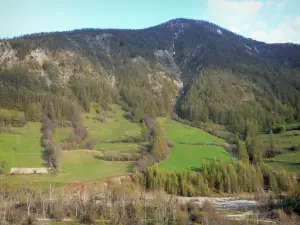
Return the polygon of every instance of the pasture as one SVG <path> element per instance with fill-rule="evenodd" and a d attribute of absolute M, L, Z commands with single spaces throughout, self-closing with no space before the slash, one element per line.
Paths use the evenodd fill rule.
<path fill-rule="evenodd" d="M 274 134 L 274 137 L 277 145 L 279 149 L 286 150 L 287 150 L 293 146 L 296 145 L 300 145 L 300 130 L 291 130 L 282 133 Z M 260 134 L 259 136 L 265 148 L 268 148 L 270 145 L 270 135 L 268 134 Z"/>
<path fill-rule="evenodd" d="M 63 184 L 75 182 L 81 182 L 97 180 L 109 177 L 123 175 L 132 171 L 133 166 L 133 162 L 115 162 L 105 161 L 101 159 L 101 154 L 107 152 L 118 153 L 138 153 L 141 149 L 144 143 L 109 143 L 110 140 L 121 138 L 125 136 L 138 136 L 140 133 L 140 126 L 131 122 L 125 118 L 125 112 L 119 106 L 113 105 L 111 111 L 105 111 L 105 121 L 102 122 L 93 118 L 97 116 L 95 112 L 87 113 L 82 113 L 82 122 L 89 130 L 89 135 L 88 139 L 96 138 L 98 141 L 93 152 L 83 148 L 84 149 L 65 150 L 62 154 L 60 170 L 58 174 L 36 175 L 23 175 L 7 176 L 9 180 L 17 182 L 28 179 L 33 182 L 43 183 Z M 7 165 L 6 172 L 9 172 L 11 167 L 44 167 L 44 162 L 42 156 L 43 148 L 40 144 L 41 130 L 41 123 L 35 122 L 29 122 L 23 127 L 14 127 L 8 128 L 14 131 L 14 133 L 4 133 L 0 134 L 0 161 L 5 161 Z M 72 133 L 72 127 L 56 128 L 55 132 L 53 137 L 56 143 L 60 143 L 67 139 Z"/>
<path fill-rule="evenodd" d="M 268 164 L 275 170 L 285 169 L 286 170 L 290 172 L 295 172 L 300 171 L 300 151 L 296 151 L 298 152 L 290 152 L 282 154 L 266 160 L 267 164 Z"/>
<path fill-rule="evenodd" d="M 224 147 L 227 144 L 224 140 L 212 135 L 197 128 L 191 127 L 172 120 L 168 118 L 161 118 L 160 120 L 167 132 L 169 139 L 174 143 L 174 147 L 170 149 L 171 154 L 167 159 L 159 164 L 160 168 L 170 171 L 177 171 L 185 169 L 200 170 L 203 163 L 208 161 L 214 159 L 222 161 L 229 161 L 234 160 L 230 153 L 227 152 Z"/>

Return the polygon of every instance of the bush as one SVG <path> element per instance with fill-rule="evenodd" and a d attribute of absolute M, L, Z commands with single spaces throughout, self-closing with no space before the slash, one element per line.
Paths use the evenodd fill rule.
<path fill-rule="evenodd" d="M 110 161 L 136 161 L 140 159 L 142 157 L 141 154 L 135 153 L 105 153 L 102 157 L 103 160 Z"/>
<path fill-rule="evenodd" d="M 274 134 L 276 134 L 286 132 L 286 127 L 284 125 L 280 125 L 280 126 L 273 128 L 273 130 L 272 130 Z"/>
<path fill-rule="evenodd" d="M 106 117 L 102 115 L 103 116 L 100 115 L 100 117 L 99 115 L 97 119 L 101 122 L 104 123 L 106 119 Z"/>
<path fill-rule="evenodd" d="M 26 118 L 23 116 L 14 115 L 10 115 L 6 113 L 1 113 L 0 111 L 0 127 L 10 126 L 17 127 L 23 127 L 27 122 Z"/>
<path fill-rule="evenodd" d="M 141 137 L 139 137 L 127 136 L 125 134 L 125 136 L 115 139 L 113 139 L 109 141 L 105 142 L 106 143 L 137 143 L 142 142 L 145 140 Z"/>
<path fill-rule="evenodd" d="M 52 205 L 50 209 L 49 214 L 50 219 L 53 219 L 57 221 L 61 222 L 64 216 L 65 216 L 64 213 L 58 205 Z"/>
<path fill-rule="evenodd" d="M 94 221 L 91 215 L 89 214 L 84 214 L 80 217 L 79 222 L 82 224 L 87 224 L 89 225 L 94 224 Z"/>
<path fill-rule="evenodd" d="M 57 127 L 63 128 L 70 127 L 72 126 L 71 122 L 66 120 L 58 120 L 57 122 L 56 120 Z"/>
<path fill-rule="evenodd" d="M 264 152 L 264 157 L 267 158 L 271 158 L 276 156 L 277 155 L 282 154 L 282 151 L 280 150 L 273 149 L 275 150 L 271 149 L 269 149 Z"/>
<path fill-rule="evenodd" d="M 295 145 L 290 148 L 291 151 L 300 151 L 300 145 L 298 144 L 299 145 Z"/>
<path fill-rule="evenodd" d="M 26 217 L 22 224 L 23 225 L 32 225 L 36 224 L 35 221 L 35 219 L 31 216 L 27 217 Z"/>
<path fill-rule="evenodd" d="M 173 148 L 174 147 L 174 143 L 170 140 L 168 140 L 167 144 L 169 148 Z"/>
<path fill-rule="evenodd" d="M 2 160 L 4 161 L 1 161 L 0 166 L 0 174 L 3 174 L 8 173 L 8 166 L 6 162 L 7 161 Z"/>
<path fill-rule="evenodd" d="M 94 138 L 90 140 L 86 143 L 86 148 L 92 150 L 94 149 L 98 141 L 98 139 L 96 138 Z"/>

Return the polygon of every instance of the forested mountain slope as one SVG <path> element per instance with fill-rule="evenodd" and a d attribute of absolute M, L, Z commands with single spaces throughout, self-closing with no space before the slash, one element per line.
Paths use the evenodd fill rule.
<path fill-rule="evenodd" d="M 184 87 L 182 96 L 177 102 L 176 110 L 181 117 L 196 122 L 205 122 L 209 120 L 229 126 L 233 129 L 242 133 L 247 121 L 258 123 L 261 129 L 286 121 L 300 120 L 300 46 L 293 44 L 267 44 L 242 37 L 209 22 L 184 19 L 176 19 L 156 26 L 140 30 L 86 29 L 63 32 L 33 34 L 0 41 L 0 58 L 1 72 L 0 79 L 1 99 L 0 108 L 15 108 L 26 111 L 31 101 L 45 105 L 49 100 L 53 103 L 58 117 L 69 116 L 73 103 L 79 103 L 82 109 L 89 111 L 90 102 L 98 102 L 104 106 L 108 103 L 118 103 L 131 112 L 135 121 L 139 121 L 144 115 L 157 116 L 165 115 L 173 110 L 172 106 L 179 90 Z"/>

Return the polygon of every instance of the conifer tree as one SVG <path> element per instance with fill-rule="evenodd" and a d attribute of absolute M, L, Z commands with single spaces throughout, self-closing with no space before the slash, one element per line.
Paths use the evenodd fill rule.
<path fill-rule="evenodd" d="M 104 217 L 102 215 L 100 218 L 99 225 L 105 225 Z"/>
<path fill-rule="evenodd" d="M 246 146 L 249 157 L 249 159 L 252 163 L 256 164 L 261 162 L 262 160 L 262 155 L 263 147 L 261 142 L 259 138 L 257 137 L 253 137 L 255 138 L 248 138 L 246 141 Z"/>
<path fill-rule="evenodd" d="M 164 159 L 168 156 L 169 152 L 168 146 L 167 144 L 167 140 L 166 136 L 159 123 L 160 122 L 156 122 L 154 130 L 154 141 L 153 146 L 151 152 L 152 155 L 159 161 Z"/>
<path fill-rule="evenodd" d="M 28 107 L 25 112 L 26 117 L 30 119 L 30 120 L 35 122 L 39 122 L 41 121 L 43 116 L 43 112 L 42 105 L 39 103 L 30 103 Z"/>
<path fill-rule="evenodd" d="M 277 149 L 276 140 L 272 131 L 271 129 L 270 131 L 269 137 L 270 145 L 270 149 L 272 150 L 276 150 Z"/>
<path fill-rule="evenodd" d="M 272 173 L 270 173 L 269 180 L 269 186 L 270 190 L 274 191 L 274 192 L 278 191 L 278 185 L 275 175 Z"/>
<path fill-rule="evenodd" d="M 248 161 L 249 163 L 249 157 L 247 151 L 246 146 L 244 142 L 240 140 L 238 140 L 237 149 L 238 147 L 238 159 L 242 161 L 247 163 Z"/>

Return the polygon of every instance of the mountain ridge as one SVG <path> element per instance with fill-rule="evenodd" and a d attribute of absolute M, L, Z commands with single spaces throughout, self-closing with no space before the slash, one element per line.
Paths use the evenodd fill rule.
<path fill-rule="evenodd" d="M 0 41 L 2 41 L 16 39 L 32 36 L 39 35 L 48 35 L 56 33 L 69 33 L 81 31 L 85 30 L 89 30 L 100 31 L 107 30 L 132 31 L 136 31 L 149 29 L 158 27 L 174 23 L 175 22 L 188 22 L 190 21 L 200 23 L 205 23 L 215 27 L 218 28 L 222 29 L 235 35 L 257 42 L 269 45 L 285 45 L 283 44 L 291 45 L 295 45 L 299 46 L 300 44 L 291 42 L 287 42 L 269 43 L 255 39 L 250 38 L 240 34 L 234 32 L 229 29 L 220 26 L 215 23 L 205 20 L 188 18 L 178 17 L 179 18 L 174 18 L 164 22 L 154 25 L 142 28 L 94 28 L 90 27 L 82 28 L 77 28 L 69 30 L 57 31 L 53 31 L 37 32 L 25 34 L 9 37 L 0 37 Z"/>
<path fill-rule="evenodd" d="M 299 119 L 300 105 L 299 99 L 300 81 L 299 75 L 300 63 L 300 45 L 294 44 L 268 44 L 243 37 L 210 22 L 178 18 L 152 27 L 141 29 L 85 29 L 62 32 L 57 32 L 34 34 L 6 40 L 0 42 L 0 65 L 3 70 L 10 70 L 15 67 L 26 67 L 28 74 L 33 74 L 45 81 L 39 81 L 59 89 L 67 89 L 72 97 L 75 91 L 71 87 L 74 81 L 74 77 L 87 77 L 84 79 L 105 79 L 100 84 L 111 83 L 112 88 L 117 90 L 121 97 L 133 110 L 137 122 L 145 113 L 154 116 L 163 115 L 170 112 L 171 106 L 180 88 L 184 88 L 183 97 L 178 102 L 177 112 L 183 117 L 192 121 L 206 121 L 210 117 L 215 122 L 232 126 L 233 115 L 242 115 L 244 121 L 248 117 L 246 112 L 240 112 L 232 102 L 232 98 L 239 102 L 238 95 L 242 95 L 244 100 L 239 106 L 244 109 L 250 104 L 255 109 L 260 111 L 266 116 L 259 118 L 254 111 L 249 119 L 257 121 L 265 127 L 291 119 Z M 76 98 L 87 111 L 87 103 L 93 100 L 89 87 L 84 87 L 88 89 Z M 187 96 L 199 95 L 205 89 L 194 87 L 195 83 L 201 84 L 202 82 L 209 83 L 211 89 L 207 90 L 205 95 L 201 94 L 198 100 L 187 99 Z M 231 99 L 222 98 L 222 92 L 211 93 L 216 86 L 220 87 L 226 97 L 225 91 L 230 92 L 230 86 L 234 87 L 235 93 L 227 94 Z M 222 114 L 223 119 L 216 119 L 216 110 L 218 114 Z M 211 74 L 214 79 L 201 81 Z M 219 102 L 218 97 L 223 99 L 226 103 Z M 227 77 L 232 83 L 226 82 Z M 209 102 L 212 98 L 215 103 Z"/>

